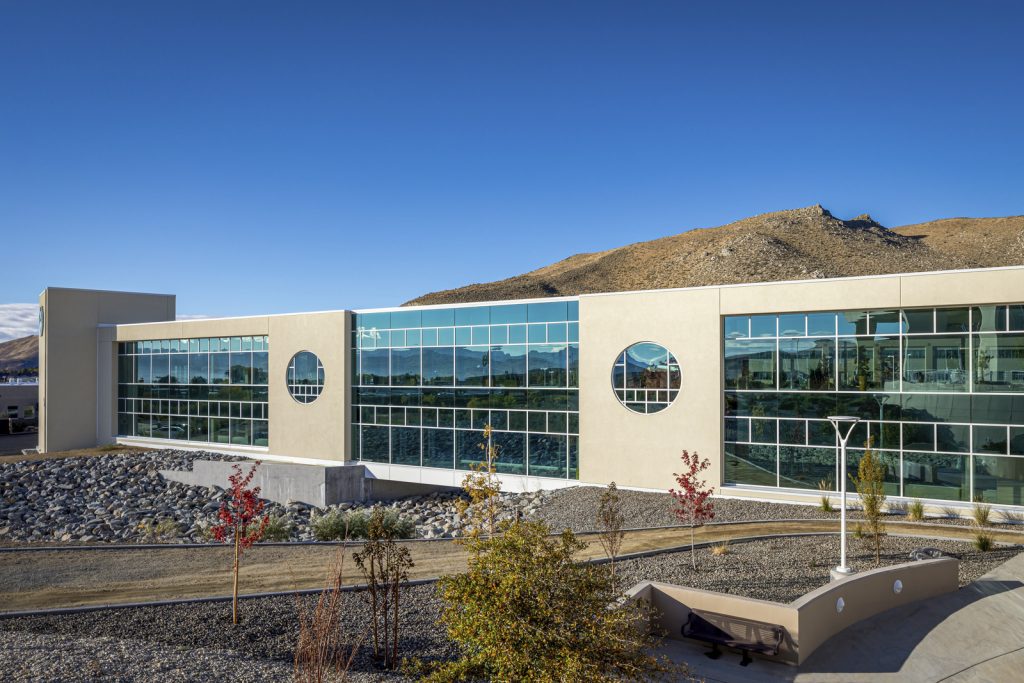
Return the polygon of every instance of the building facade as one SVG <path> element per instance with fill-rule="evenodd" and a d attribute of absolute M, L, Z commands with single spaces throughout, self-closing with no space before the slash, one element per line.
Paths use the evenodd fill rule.
<path fill-rule="evenodd" d="M 980 499 L 999 505 L 1024 505 L 1024 267 L 601 294 L 538 300 L 183 321 L 175 321 L 173 297 L 49 289 L 43 295 L 41 446 L 50 451 L 108 442 L 181 445 L 305 462 L 362 464 L 377 479 L 457 486 L 467 468 L 482 459 L 482 430 L 490 424 L 499 455 L 496 466 L 509 490 L 609 483 L 644 489 L 668 489 L 683 448 L 711 458 L 708 481 L 726 495 L 807 501 L 841 482 L 835 433 L 826 416 L 842 413 L 859 417 L 847 462 L 851 474 L 868 444 L 885 462 L 890 496 L 959 503 Z M 63 396 L 68 384 L 76 384 L 74 397 Z"/>

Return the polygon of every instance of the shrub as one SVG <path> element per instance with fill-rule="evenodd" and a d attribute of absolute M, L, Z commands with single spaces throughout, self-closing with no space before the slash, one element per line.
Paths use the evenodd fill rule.
<path fill-rule="evenodd" d="M 908 518 L 912 521 L 921 521 L 925 518 L 923 502 L 915 499 L 909 503 L 907 510 Z"/>
<path fill-rule="evenodd" d="M 344 511 L 337 509 L 332 509 L 310 521 L 310 525 L 314 536 L 318 541 L 339 541 L 355 539 L 365 539 L 369 537 L 370 513 L 364 510 L 354 510 Z M 380 521 L 388 536 L 400 539 L 415 537 L 415 525 L 411 519 L 401 516 L 397 510 L 374 507 L 374 512 L 380 509 L 382 516 Z"/>
<path fill-rule="evenodd" d="M 490 539 L 471 538 L 464 541 L 470 552 L 467 573 L 442 577 L 438 588 L 444 603 L 441 620 L 451 640 L 461 647 L 459 660 L 426 664 L 417 661 L 412 668 L 417 676 L 434 683 L 472 680 L 562 682 L 646 680 L 650 674 L 679 669 L 651 654 L 658 641 L 650 633 L 651 608 L 636 600 L 620 604 L 608 566 L 576 563 L 573 556 L 585 546 L 568 529 L 559 536 L 549 536 L 549 527 L 539 522 L 518 521 L 505 527 L 505 532 Z"/>
<path fill-rule="evenodd" d="M 857 476 L 854 481 L 861 503 L 868 531 L 873 541 L 876 565 L 880 564 L 880 558 L 881 540 L 885 530 L 882 520 L 882 510 L 886 497 L 884 489 L 884 482 L 886 467 L 871 448 L 871 440 L 869 440 L 859 463 Z"/>
<path fill-rule="evenodd" d="M 722 556 L 728 554 L 729 550 L 729 541 L 725 541 L 711 546 L 711 551 L 713 555 L 718 556 Z"/>
<path fill-rule="evenodd" d="M 322 683 L 329 680 L 348 681 L 348 672 L 357 653 L 361 639 L 350 641 L 345 638 L 342 623 L 346 593 L 342 592 L 342 582 L 345 554 L 340 551 L 329 569 L 327 585 L 311 607 L 303 596 L 297 596 L 299 631 L 294 653 L 294 671 L 293 680 L 297 683 Z"/>
<path fill-rule="evenodd" d="M 176 539 L 181 533 L 181 528 L 179 524 L 172 519 L 162 519 L 158 521 L 152 520 L 142 522 L 139 527 L 145 540 L 149 542 L 164 542 Z"/>
<path fill-rule="evenodd" d="M 980 531 L 975 534 L 973 544 L 976 549 L 982 552 L 988 552 L 994 547 L 994 537 L 989 533 Z"/>
<path fill-rule="evenodd" d="M 311 518 L 310 525 L 314 538 L 319 541 L 335 541 L 344 540 L 347 532 L 345 515 L 342 511 L 334 509 L 315 517 Z"/>
<path fill-rule="evenodd" d="M 615 573 L 615 562 L 623 541 L 624 535 L 623 527 L 625 522 L 621 509 L 621 502 L 615 482 L 611 482 L 602 493 L 596 518 L 599 531 L 599 540 L 605 553 L 610 559 L 610 566 L 613 577 Z"/>
<path fill-rule="evenodd" d="M 863 525 L 859 522 L 855 524 L 854 533 L 854 537 L 859 540 L 863 539 L 865 534 L 864 533 Z"/>
<path fill-rule="evenodd" d="M 908 515 L 908 505 L 906 501 L 894 501 L 887 504 L 887 510 L 889 514 L 896 515 Z"/>
<path fill-rule="evenodd" d="M 950 519 L 960 519 L 960 511 L 955 507 L 950 506 L 946 506 L 942 508 L 943 516 Z"/>
<path fill-rule="evenodd" d="M 394 668 L 398 665 L 399 623 L 401 590 L 408 580 L 408 570 L 415 565 L 408 547 L 396 545 L 392 532 L 396 525 L 387 525 L 385 520 L 393 510 L 385 511 L 380 508 L 375 508 L 370 518 L 367 531 L 368 538 L 361 551 L 354 554 L 353 559 L 363 574 L 371 610 L 371 628 L 374 658 L 381 660 L 385 668 Z"/>
<path fill-rule="evenodd" d="M 826 513 L 834 512 L 835 508 L 831 502 L 831 499 L 827 492 L 833 491 L 831 479 L 822 479 L 818 485 L 819 490 L 823 492 L 820 499 L 819 509 Z"/>
<path fill-rule="evenodd" d="M 991 514 L 991 506 L 980 502 L 975 502 L 972 509 L 972 516 L 975 523 L 979 526 L 983 527 L 991 524 L 990 518 Z"/>
<path fill-rule="evenodd" d="M 288 541 L 291 537 L 294 526 L 286 516 L 282 515 L 271 515 L 268 519 L 263 535 L 263 540 L 272 541 Z"/>
<path fill-rule="evenodd" d="M 1024 513 L 1011 510 L 1001 510 L 999 513 L 1005 523 L 1010 524 L 1019 524 L 1024 523 Z"/>

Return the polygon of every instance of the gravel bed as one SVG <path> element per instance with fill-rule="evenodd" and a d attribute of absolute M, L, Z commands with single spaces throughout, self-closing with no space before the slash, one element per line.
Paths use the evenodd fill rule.
<path fill-rule="evenodd" d="M 0 676 L 13 675 L 15 680 L 191 681 L 222 680 L 229 676 L 242 681 L 289 680 L 297 625 L 297 599 L 313 602 L 314 597 L 295 598 L 290 596 L 243 600 L 240 604 L 241 624 L 235 629 L 230 624 L 230 604 L 224 602 L 95 611 L 68 615 L 0 619 L 0 637 L 6 645 L 0 651 Z M 617 572 L 624 587 L 642 580 L 655 580 L 787 603 L 828 582 L 830 569 L 839 557 L 837 536 L 817 536 L 731 544 L 724 555 L 715 555 L 708 549 L 697 550 L 698 570 L 691 569 L 689 552 L 679 552 L 617 563 Z M 432 583 L 408 588 L 402 602 L 401 654 L 430 660 L 453 658 L 458 652 L 437 624 L 441 606 Z M 976 552 L 968 543 L 887 536 L 883 549 L 883 565 L 905 562 L 909 551 L 927 544 L 961 559 L 960 582 L 963 586 L 1022 551 L 1020 547 L 1000 547 L 988 553 Z M 370 612 L 362 591 L 346 594 L 344 625 L 351 638 L 366 630 Z M 405 681 L 401 674 L 377 670 L 365 641 L 353 665 L 353 681 Z M 848 562 L 862 571 L 874 566 L 873 553 L 863 540 L 852 540 Z"/>
<path fill-rule="evenodd" d="M 556 531 L 567 527 L 577 533 L 598 530 L 596 516 L 604 488 L 578 486 L 553 491 L 545 498 L 535 517 L 546 522 Z M 807 505 L 715 497 L 713 501 L 715 516 L 713 522 L 764 521 L 787 519 L 839 519 L 839 511 L 825 512 L 815 505 Z M 625 528 L 637 528 L 680 525 L 680 522 L 673 512 L 675 500 L 666 492 L 644 492 L 619 489 L 620 504 L 625 520 Z M 975 526 L 969 510 L 965 509 L 962 517 L 926 517 L 925 522 L 964 526 Z M 994 511 L 991 516 L 994 528 L 1022 530 L 1022 524 L 999 524 L 1000 515 Z M 906 515 L 893 514 L 886 517 L 895 521 L 906 521 Z M 860 518 L 860 511 L 852 508 L 848 517 L 855 520 Z M 857 496 L 849 493 L 848 504 L 856 506 Z"/>
<path fill-rule="evenodd" d="M 63 679 L 62 672 L 84 675 L 70 680 L 226 680 L 220 671 L 231 670 L 230 662 L 248 662 L 240 680 L 290 680 L 294 645 L 298 629 L 297 601 L 301 599 L 311 606 L 316 596 L 281 597 L 240 600 L 240 625 L 232 627 L 229 602 L 199 603 L 88 612 L 65 615 L 0 619 L 0 631 L 6 646 L 0 650 L 0 674 L 27 666 L 29 678 L 44 680 Z M 434 659 L 454 657 L 456 650 L 437 626 L 441 606 L 433 584 L 409 587 L 402 597 L 400 655 Z M 343 623 L 348 634 L 355 639 L 368 628 L 370 612 L 362 591 L 345 594 Z M 379 670 L 373 662 L 371 646 L 364 641 L 353 664 L 356 681 L 404 681 L 407 677 Z M 96 668 L 92 661 L 101 655 L 100 667 L 109 677 L 96 679 L 87 674 Z M 60 649 L 47 649 L 47 643 L 61 645 Z M 123 634 L 131 634 L 131 640 L 122 639 Z"/>
<path fill-rule="evenodd" d="M 767 540 L 729 544 L 725 554 L 715 556 L 710 548 L 696 549 L 697 571 L 692 568 L 690 552 L 669 553 L 617 563 L 617 573 L 626 587 L 644 580 L 652 580 L 785 603 L 790 602 L 830 581 L 830 568 L 837 566 L 840 552 L 838 535 L 829 535 Z M 1021 552 L 1021 546 L 998 547 L 988 552 L 977 551 L 969 543 L 893 536 L 886 536 L 882 544 L 881 565 L 886 566 L 908 562 L 911 550 L 927 546 L 940 549 L 946 554 L 960 559 L 959 581 L 961 586 L 968 584 Z M 848 565 L 859 572 L 875 568 L 874 548 L 867 540 L 850 538 L 848 549 Z"/>

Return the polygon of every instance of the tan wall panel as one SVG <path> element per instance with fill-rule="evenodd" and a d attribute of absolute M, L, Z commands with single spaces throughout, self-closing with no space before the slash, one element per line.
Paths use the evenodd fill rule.
<path fill-rule="evenodd" d="M 40 344 L 40 450 L 44 452 L 96 446 L 97 442 L 97 400 L 116 402 L 116 395 L 97 396 L 97 326 L 102 324 L 133 323 L 166 319 L 173 320 L 175 313 L 175 296 L 163 295 L 52 288 L 47 288 L 39 298 L 45 312 L 45 328 Z M 104 406 L 100 413 L 109 414 L 110 406 Z"/>
<path fill-rule="evenodd" d="M 713 461 L 706 480 L 715 487 L 719 486 L 721 463 L 721 407 L 722 403 L 718 300 L 717 288 L 583 297 L 580 304 L 580 481 L 604 484 L 613 480 L 622 486 L 667 489 L 674 485 L 672 474 L 680 470 L 680 453 L 685 448 Z M 649 415 L 635 413 L 621 404 L 611 388 L 611 371 L 617 355 L 632 344 L 646 340 L 666 346 L 681 364 L 682 389 L 675 402 L 663 411 Z"/>
<path fill-rule="evenodd" d="M 901 276 L 901 305 L 905 307 L 928 306 L 949 306 L 994 303 L 1012 303 L 1024 301 L 1024 269 L 1014 269 L 935 274 L 929 275 L 909 275 Z"/>
<path fill-rule="evenodd" d="M 276 455 L 344 461 L 349 442 L 350 404 L 349 388 L 350 340 L 351 317 L 347 311 L 302 315 L 273 316 L 269 318 L 269 451 Z M 287 366 L 293 355 L 300 351 L 310 351 L 319 357 L 325 369 L 325 386 L 319 398 L 308 405 L 295 401 L 288 392 L 286 382 Z"/>
<path fill-rule="evenodd" d="M 253 317 L 182 321 L 176 321 L 164 324 L 122 325 L 118 327 L 117 337 L 118 341 L 137 341 L 155 339 L 267 335 L 269 328 L 269 316 L 255 316 Z"/>
<path fill-rule="evenodd" d="M 898 307 L 900 300 L 900 277 L 881 277 L 843 280 L 812 280 L 794 283 L 771 283 L 721 288 L 721 315 L 756 313 L 798 312 L 824 310 L 846 310 L 864 308 Z"/>

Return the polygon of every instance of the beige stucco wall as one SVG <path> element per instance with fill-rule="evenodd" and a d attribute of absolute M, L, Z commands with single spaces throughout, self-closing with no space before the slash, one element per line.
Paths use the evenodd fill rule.
<path fill-rule="evenodd" d="M 59 288 L 48 288 L 40 296 L 39 302 L 45 312 L 45 325 L 40 342 L 40 381 L 39 392 L 40 416 L 39 449 L 43 452 L 57 451 L 96 446 L 98 440 L 97 409 L 100 401 L 113 403 L 117 397 L 107 394 L 100 396 L 98 390 L 98 326 L 106 324 L 133 323 L 160 320 L 173 320 L 175 316 L 175 297 L 171 295 L 97 291 Z"/>
<path fill-rule="evenodd" d="M 181 321 L 168 323 L 118 326 L 117 341 L 136 341 L 153 339 L 268 335 L 270 348 L 268 356 L 269 374 L 268 397 L 269 423 L 269 445 L 265 448 L 243 449 L 247 451 L 262 451 L 278 456 L 343 462 L 349 449 L 350 399 L 349 384 L 351 357 L 349 350 L 351 315 L 348 311 Z M 319 357 L 325 369 L 325 385 L 321 396 L 311 403 L 303 404 L 291 398 L 286 385 L 286 369 L 293 355 L 300 351 L 310 351 Z M 230 445 L 214 444 L 218 450 L 231 450 Z"/>
<path fill-rule="evenodd" d="M 679 469 L 679 453 L 685 448 L 720 463 L 722 417 L 719 290 L 703 289 L 580 297 L 580 481 L 603 484 L 613 480 L 620 486 L 666 489 L 673 485 L 671 474 Z M 635 413 L 621 404 L 611 388 L 611 369 L 618 355 L 631 344 L 645 340 L 667 346 L 680 363 L 683 387 L 676 401 L 661 412 L 648 415 Z M 708 471 L 708 483 L 719 486 L 719 466 Z"/>

